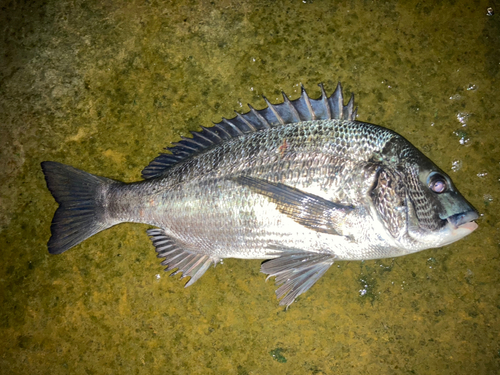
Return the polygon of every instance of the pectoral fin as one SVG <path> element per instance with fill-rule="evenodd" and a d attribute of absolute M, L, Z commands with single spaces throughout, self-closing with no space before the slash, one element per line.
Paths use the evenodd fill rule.
<path fill-rule="evenodd" d="M 241 176 L 233 179 L 238 183 L 249 188 L 254 192 L 265 196 L 277 205 L 277 209 L 282 213 L 288 216 L 298 223 L 310 229 L 320 232 L 338 235 L 342 235 L 341 225 L 347 214 L 354 209 L 350 206 L 340 205 L 315 195 L 306 193 L 298 189 L 279 183 L 274 183 L 251 177 Z"/>
<path fill-rule="evenodd" d="M 276 291 L 277 299 L 282 298 L 279 304 L 288 307 L 301 294 L 307 291 L 328 269 L 334 262 L 334 255 L 326 253 L 313 253 L 298 251 L 294 251 L 289 253 L 284 253 L 280 257 L 264 262 L 261 267 L 261 272 L 268 274 L 268 278 L 274 276 L 276 285 L 280 287 Z"/>

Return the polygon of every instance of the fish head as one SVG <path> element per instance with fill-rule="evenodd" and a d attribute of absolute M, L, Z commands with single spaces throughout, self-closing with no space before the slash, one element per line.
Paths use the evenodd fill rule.
<path fill-rule="evenodd" d="M 422 243 L 428 243 L 436 247 L 447 245 L 459 240 L 476 230 L 478 225 L 474 222 L 479 216 L 477 211 L 458 190 L 449 176 L 421 154 L 418 164 L 418 173 L 410 174 L 408 180 L 414 182 L 416 186 L 409 190 L 409 200 L 412 207 L 409 207 L 408 214 L 410 224 L 408 228 L 408 236 Z M 418 228 L 414 227 L 412 223 L 418 223 Z"/>
<path fill-rule="evenodd" d="M 419 151 L 403 139 L 385 157 L 385 162 L 378 172 L 377 178 L 371 194 L 372 201 L 379 218 L 397 243 L 399 248 L 405 249 L 407 253 L 444 246 L 459 240 L 474 231 L 479 226 L 473 221 L 479 218 L 477 210 L 469 203 L 457 189 L 450 177 Z"/>

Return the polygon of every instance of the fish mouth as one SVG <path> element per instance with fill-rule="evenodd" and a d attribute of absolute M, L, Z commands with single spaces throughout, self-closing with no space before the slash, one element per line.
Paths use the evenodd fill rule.
<path fill-rule="evenodd" d="M 471 210 L 450 216 L 444 221 L 446 224 L 443 232 L 444 236 L 442 237 L 440 246 L 448 245 L 468 235 L 478 228 L 478 224 L 473 221 L 479 218 L 478 214 L 475 210 Z"/>
<path fill-rule="evenodd" d="M 468 230 L 471 232 L 479 226 L 473 221 L 479 218 L 478 213 L 474 210 L 467 211 L 457 214 L 451 216 L 446 219 L 454 228 L 459 229 L 463 229 Z"/>
<path fill-rule="evenodd" d="M 418 247 L 419 250 L 431 248 L 435 248 L 451 244 L 470 234 L 479 227 L 475 220 L 479 218 L 479 214 L 474 208 L 469 205 L 463 211 L 441 219 L 441 228 L 437 230 L 431 230 L 420 227 L 412 204 L 408 204 L 408 227 L 407 232 L 410 238 L 414 241 L 420 243 L 421 247 Z"/>

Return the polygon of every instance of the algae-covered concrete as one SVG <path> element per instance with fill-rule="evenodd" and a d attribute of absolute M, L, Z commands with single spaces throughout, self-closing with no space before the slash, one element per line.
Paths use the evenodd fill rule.
<path fill-rule="evenodd" d="M 1 1 L 0 22 L 0 249 L 0 374 L 492 374 L 500 372 L 500 258 L 500 8 L 488 16 L 489 1 L 286 1 L 108 1 L 72 0 L 19 2 Z M 262 108 L 262 93 L 275 102 L 281 100 L 281 89 L 297 98 L 302 83 L 315 98 L 323 81 L 330 94 L 340 79 L 348 93 L 356 92 L 360 120 L 381 124 L 402 134 L 452 176 L 460 191 L 480 210 L 479 230 L 456 244 L 396 259 L 337 264 L 286 311 L 276 303 L 273 282 L 259 272 L 260 261 L 228 260 L 205 274 L 194 286 L 184 289 L 184 282 L 166 276 L 145 231 L 146 225 L 124 224 L 99 234 L 62 255 L 50 256 L 46 248 L 52 216 L 57 206 L 45 185 L 39 162 L 50 159 L 119 180 L 140 180 L 140 170 L 166 146 L 204 125 L 246 110 L 246 102 Z"/>

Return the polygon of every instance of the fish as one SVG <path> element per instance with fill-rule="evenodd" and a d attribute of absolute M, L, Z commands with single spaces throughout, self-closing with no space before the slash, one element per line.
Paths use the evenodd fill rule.
<path fill-rule="evenodd" d="M 258 111 L 249 104 L 249 111 L 197 131 L 168 147 L 144 168 L 141 181 L 126 183 L 92 174 L 51 160 L 41 163 L 48 189 L 59 205 L 52 220 L 48 251 L 52 254 L 60 254 L 103 230 L 124 222 L 143 223 L 153 226 L 147 232 L 166 271 L 189 278 L 186 288 L 197 281 L 208 269 L 226 258 L 262 259 L 261 272 L 275 278 L 277 297 L 281 306 L 289 307 L 297 297 L 308 290 L 337 261 L 347 261 L 392 258 L 450 244 L 472 233 L 477 227 L 478 212 L 459 192 L 449 176 L 402 136 L 387 128 L 357 120 L 353 94 L 345 106 L 342 87 L 340 83 L 329 97 L 322 84 L 319 99 L 311 99 L 302 85 L 300 98 L 292 100 L 283 92 L 283 102 L 273 105 L 265 96 L 266 107 Z"/>

